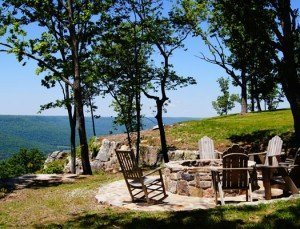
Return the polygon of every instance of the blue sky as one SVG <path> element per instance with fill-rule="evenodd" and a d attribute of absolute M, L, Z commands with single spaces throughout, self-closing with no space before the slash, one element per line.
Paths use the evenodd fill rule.
<path fill-rule="evenodd" d="M 215 116 L 216 113 L 211 104 L 220 94 L 219 88 L 216 79 L 222 76 L 227 76 L 225 72 L 217 66 L 205 62 L 196 57 L 201 52 L 208 52 L 200 38 L 188 38 L 185 43 L 188 51 L 179 50 L 175 52 L 171 60 L 172 63 L 179 74 L 187 76 L 193 76 L 196 80 L 198 84 L 174 91 L 168 92 L 171 103 L 167 108 L 168 113 L 164 116 L 175 117 L 206 117 Z M 0 67 L 1 71 L 0 80 L 0 114 L 29 115 L 36 115 L 41 105 L 61 98 L 62 94 L 59 88 L 55 88 L 47 89 L 40 84 L 41 78 L 35 74 L 36 63 L 32 61 L 28 62 L 24 67 L 16 60 L 15 56 L 0 53 Z M 97 114 L 103 116 L 114 116 L 114 113 L 109 106 L 111 102 L 111 98 L 96 97 L 96 102 L 99 108 Z M 143 108 L 143 113 L 147 116 L 154 116 L 153 110 L 155 109 L 155 104 L 150 100 L 142 98 Z M 42 113 L 42 115 L 66 115 L 65 109 L 52 109 Z M 292 0 L 293 8 L 300 8 L 300 0 Z M 239 93 L 239 88 L 231 87 L 230 90 L 233 93 Z M 235 109 L 231 112 L 236 113 L 240 111 L 240 107 L 238 103 Z M 285 102 L 280 107 L 289 107 L 289 103 Z"/>

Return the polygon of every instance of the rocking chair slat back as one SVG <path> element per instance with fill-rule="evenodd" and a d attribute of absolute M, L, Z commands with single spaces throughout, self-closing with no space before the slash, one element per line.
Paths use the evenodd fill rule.
<path fill-rule="evenodd" d="M 131 179 L 135 180 L 140 179 L 142 175 L 142 171 L 141 170 L 138 166 L 136 162 L 135 157 L 133 151 L 117 150 L 116 152 L 120 166 L 123 172 L 125 179 Z"/>

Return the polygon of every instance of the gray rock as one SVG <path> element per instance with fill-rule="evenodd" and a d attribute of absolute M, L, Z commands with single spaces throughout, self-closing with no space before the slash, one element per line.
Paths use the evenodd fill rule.
<path fill-rule="evenodd" d="M 200 181 L 199 184 L 200 188 L 205 189 L 210 188 L 212 186 L 212 182 L 210 181 Z"/>
<path fill-rule="evenodd" d="M 82 163 L 80 159 L 78 158 L 76 158 L 76 174 L 81 174 L 83 171 L 82 167 Z M 64 169 L 64 173 L 71 173 L 71 159 L 70 157 L 68 158 L 68 162 L 65 166 Z"/>
<path fill-rule="evenodd" d="M 174 194 L 178 193 L 177 192 L 177 182 L 175 181 L 170 181 L 169 184 L 168 191 L 169 191 Z"/>
<path fill-rule="evenodd" d="M 102 144 L 98 153 L 96 159 L 97 160 L 105 162 L 109 160 L 110 156 L 110 141 L 106 139 L 103 139 Z"/>
<path fill-rule="evenodd" d="M 174 159 L 175 161 L 180 160 L 182 160 L 184 156 L 184 152 L 181 150 L 176 150 L 175 152 Z"/>
<path fill-rule="evenodd" d="M 183 180 L 190 181 L 194 180 L 194 175 L 192 175 L 188 173 L 182 173 L 181 176 Z"/>
<path fill-rule="evenodd" d="M 198 158 L 198 152 L 196 151 L 185 151 L 184 154 L 184 160 L 194 160 Z"/>
<path fill-rule="evenodd" d="M 189 194 L 188 184 L 187 181 L 181 180 L 179 181 L 177 181 L 177 193 L 180 195 L 184 195 L 188 196 Z"/>

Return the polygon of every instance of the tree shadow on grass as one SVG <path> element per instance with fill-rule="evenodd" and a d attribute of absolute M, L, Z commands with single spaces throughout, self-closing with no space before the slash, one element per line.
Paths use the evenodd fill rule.
<path fill-rule="evenodd" d="M 250 134 L 246 134 L 232 135 L 228 138 L 233 143 L 239 144 L 246 147 L 246 150 L 253 152 L 261 152 L 265 150 L 266 150 L 269 140 L 277 134 L 276 131 L 275 129 L 270 129 L 266 130 L 263 130 L 255 131 Z M 284 133 L 278 134 L 282 139 L 283 141 L 283 148 L 285 152 L 288 148 L 289 148 L 297 146 L 296 145 L 296 141 L 293 133 L 291 132 L 286 132 Z"/>
<path fill-rule="evenodd" d="M 261 215 L 263 215 L 267 211 L 268 205 L 248 206 L 233 208 L 235 207 L 218 207 L 213 209 L 188 211 L 182 212 L 158 213 L 133 212 L 129 211 L 125 212 L 111 209 L 97 214 L 89 214 L 75 218 L 62 225 L 60 224 L 55 224 L 47 225 L 48 228 L 109 228 L 157 228 L 280 228 L 299 228 L 300 224 L 300 205 L 298 204 L 297 206 L 283 207 L 266 216 L 262 216 L 257 220 L 249 221 L 248 219 L 255 216 L 254 214 L 259 210 Z M 37 228 L 45 227 L 45 225 L 36 225 Z"/>
<path fill-rule="evenodd" d="M 26 175 L 14 178 L 10 178 L 0 179 L 0 190 L 2 190 L 0 193 L 0 199 L 5 197 L 12 193 L 16 190 L 25 189 L 23 188 L 30 189 L 37 189 L 58 186 L 64 183 L 70 183 L 67 181 L 62 179 L 62 176 L 54 174 L 46 177 L 39 177 L 39 175 L 33 174 L 28 174 L 30 175 Z M 84 177 L 77 176 L 73 176 L 72 179 L 84 179 Z"/>

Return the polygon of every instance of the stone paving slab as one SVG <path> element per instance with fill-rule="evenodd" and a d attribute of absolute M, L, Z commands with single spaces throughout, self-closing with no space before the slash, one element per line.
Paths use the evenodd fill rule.
<path fill-rule="evenodd" d="M 119 180 L 100 187 L 97 195 L 96 196 L 98 203 L 105 205 L 124 208 L 132 210 L 145 211 L 185 211 L 199 209 L 207 209 L 216 207 L 215 203 L 214 198 L 208 198 L 192 197 L 184 196 L 173 194 L 168 192 L 168 197 L 160 204 L 154 204 L 150 205 L 146 203 L 134 203 L 132 202 L 126 185 L 124 180 Z M 253 192 L 253 196 L 254 202 L 246 202 L 245 195 L 242 195 L 234 197 L 225 197 L 226 204 L 243 205 L 256 205 L 262 203 L 268 203 L 277 200 L 268 201 L 264 200 L 264 191 L 261 187 L 261 189 Z M 272 189 L 272 195 L 275 196 L 282 194 L 282 190 L 276 189 Z M 289 199 L 287 198 L 281 198 L 276 200 Z M 300 195 L 296 195 L 297 199 Z"/>

